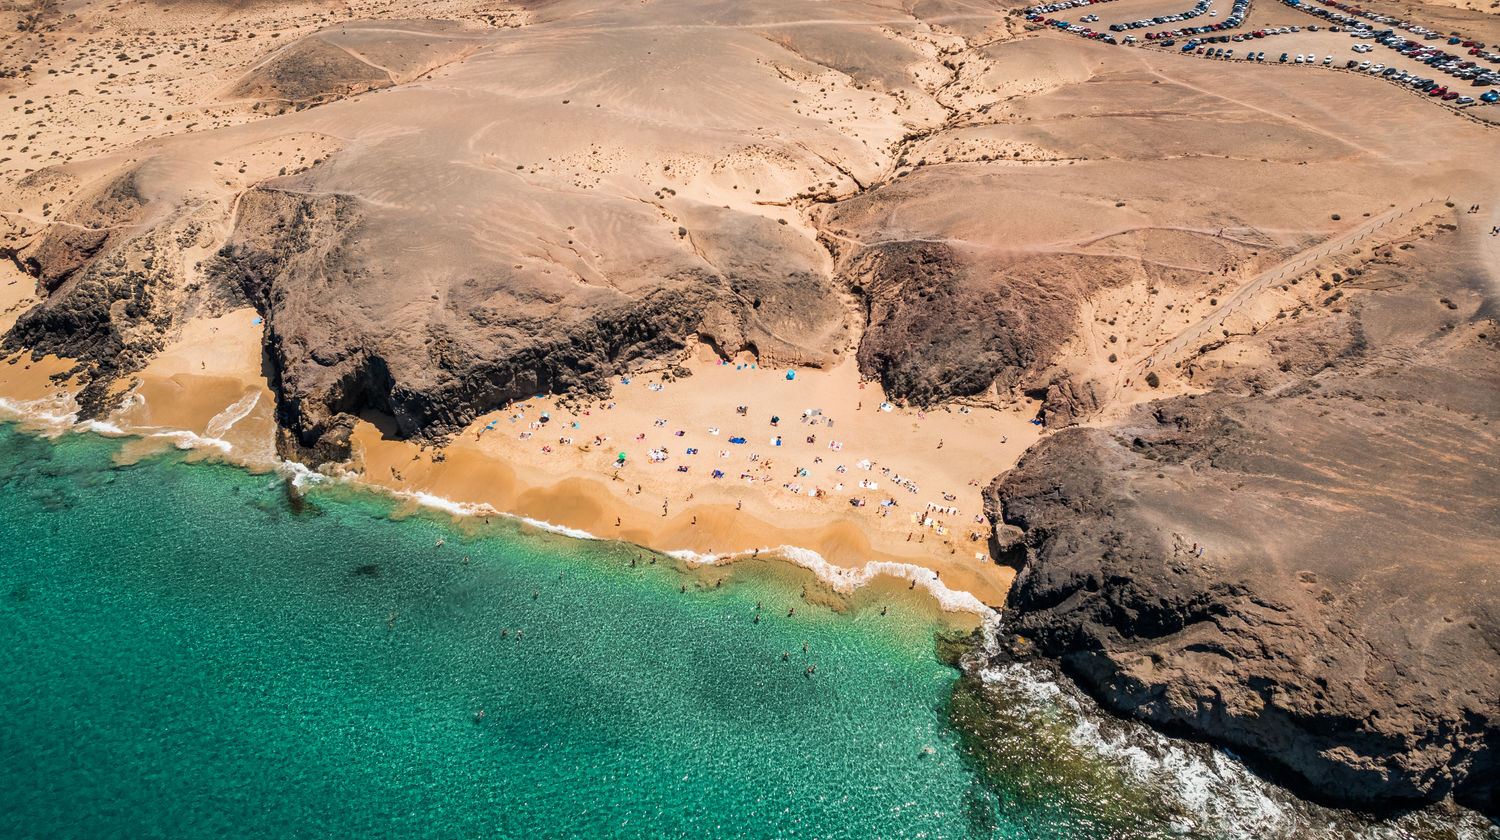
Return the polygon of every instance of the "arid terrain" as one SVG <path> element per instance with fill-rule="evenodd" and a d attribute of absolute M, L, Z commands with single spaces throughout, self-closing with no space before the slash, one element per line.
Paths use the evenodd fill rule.
<path fill-rule="evenodd" d="M 1001 609 L 1009 656 L 1049 658 L 1111 710 L 1241 751 L 1314 798 L 1378 808 L 1451 798 L 1500 814 L 1500 444 L 1499 103 L 1453 104 L 1342 66 L 1353 41 L 1301 9 L 1255 0 L 1243 28 L 1300 27 L 1255 45 L 1339 55 L 1329 66 L 1213 60 L 1173 47 L 1113 45 L 1028 21 L 1020 3 L 584 0 L 226 3 L 79 0 L 12 7 L 0 16 L 0 251 L 0 405 L 8 417 L 141 436 L 133 451 L 193 444 L 260 468 L 285 460 L 470 513 L 511 514 L 714 562 L 777 549 L 843 587 L 883 574 L 923 585 L 951 610 Z M 1465 38 L 1500 42 L 1496 9 L 1451 2 L 1372 6 Z M 1182 11 L 1153 0 L 1087 6 L 1105 24 Z"/>

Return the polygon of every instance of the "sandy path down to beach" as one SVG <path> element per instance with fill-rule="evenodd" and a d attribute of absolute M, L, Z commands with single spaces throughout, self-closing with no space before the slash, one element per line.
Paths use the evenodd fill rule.
<path fill-rule="evenodd" d="M 836 566 L 860 570 L 873 561 L 893 561 L 934 570 L 948 588 L 969 592 L 988 604 L 1001 604 L 1014 573 L 988 556 L 979 486 L 1011 466 L 1039 435 L 1034 404 L 952 406 L 930 412 L 888 406 L 877 382 L 863 382 L 852 360 L 826 370 L 762 369 L 747 358 L 724 364 L 700 347 L 684 361 L 692 376 L 665 381 L 660 372 L 617 380 L 612 398 L 570 411 L 544 396 L 482 416 L 445 448 L 425 447 L 388 436 L 389 424 L 371 415 L 357 429 L 351 468 L 362 480 L 397 491 L 478 505 L 656 549 L 722 555 L 790 545 L 814 551 Z"/>

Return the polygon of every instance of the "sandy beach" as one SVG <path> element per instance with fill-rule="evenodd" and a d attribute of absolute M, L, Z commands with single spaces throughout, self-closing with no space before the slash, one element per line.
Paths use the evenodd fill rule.
<path fill-rule="evenodd" d="M 982 398 L 928 412 L 889 404 L 877 382 L 863 380 L 851 360 L 826 369 L 761 368 L 752 357 L 722 362 L 705 346 L 685 350 L 681 362 L 691 376 L 672 376 L 672 366 L 619 379 L 610 398 L 569 409 L 545 394 L 482 416 L 444 447 L 395 438 L 389 418 L 368 414 L 355 431 L 352 461 L 324 471 L 462 516 L 511 515 L 603 539 L 617 539 L 705 564 L 761 555 L 788 557 L 843 592 L 883 574 L 930 591 L 944 608 L 971 611 L 1001 605 L 1015 572 L 989 558 L 980 485 L 1009 467 L 1040 435 L 1033 402 L 1003 406 Z M 128 462 L 172 446 L 260 469 L 274 468 L 274 398 L 261 372 L 261 321 L 249 308 L 189 321 L 176 341 L 133 378 L 119 409 L 86 429 L 135 437 L 118 456 Z M 13 413 L 56 430 L 73 408 L 70 385 L 47 379 L 73 363 L 50 357 L 34 363 L 20 357 L 0 371 Z"/>
<path fill-rule="evenodd" d="M 662 372 L 622 378 L 610 399 L 569 410 L 545 395 L 481 417 L 442 450 L 396 440 L 382 432 L 380 417 L 368 417 L 357 430 L 351 471 L 373 486 L 477 505 L 659 550 L 711 556 L 744 554 L 785 545 L 809 549 L 837 567 L 862 570 L 871 562 L 905 564 L 933 570 L 949 588 L 969 592 L 988 605 L 1001 604 L 1014 572 L 990 560 L 980 490 L 986 476 L 1007 469 L 1040 434 L 1028 403 L 1001 408 L 983 403 L 925 412 L 887 404 L 877 383 L 862 381 L 851 362 L 825 370 L 763 369 L 749 359 L 722 363 L 701 347 L 688 353 L 689 377 L 665 381 Z"/>

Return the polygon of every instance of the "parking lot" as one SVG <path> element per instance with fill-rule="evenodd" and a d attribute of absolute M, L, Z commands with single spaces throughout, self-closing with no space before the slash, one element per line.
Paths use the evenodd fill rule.
<path fill-rule="evenodd" d="M 1331 21 L 1308 12 L 1313 8 L 1354 19 L 1378 31 L 1392 28 L 1397 37 L 1448 53 L 1461 62 L 1473 62 L 1481 71 L 1500 73 L 1500 63 L 1468 52 L 1475 47 L 1449 43 L 1448 26 L 1440 31 L 1443 37 L 1429 37 L 1327 6 L 1316 0 L 1298 0 L 1306 5 L 1300 9 L 1279 0 L 1256 0 L 1241 12 L 1245 20 L 1239 26 L 1199 35 L 1172 32 L 1232 21 L 1232 0 L 1209 0 L 1201 7 L 1198 0 L 1117 0 L 1040 13 L 1044 20 L 1066 21 L 1072 34 L 1118 43 L 1125 47 L 1155 48 L 1196 58 L 1246 63 L 1263 51 L 1265 57 L 1254 64 L 1283 65 L 1303 72 L 1357 72 L 1411 95 L 1426 96 L 1410 84 L 1413 79 L 1429 79 L 1453 95 L 1426 97 L 1448 107 L 1473 112 L 1490 121 L 1500 120 L 1500 102 L 1485 102 L 1485 95 L 1493 89 L 1500 100 L 1500 84 L 1475 84 L 1472 80 L 1460 79 L 1378 42 L 1373 36 L 1354 37 L 1345 21 Z M 1131 28 L 1130 23 L 1157 18 L 1181 18 Z M 1476 49 L 1500 55 L 1500 43 Z M 1183 46 L 1198 41 L 1193 50 L 1183 52 Z M 1196 7 L 1202 10 L 1194 16 L 1183 15 Z M 1405 22 L 1420 25 L 1420 21 L 1408 18 Z"/>

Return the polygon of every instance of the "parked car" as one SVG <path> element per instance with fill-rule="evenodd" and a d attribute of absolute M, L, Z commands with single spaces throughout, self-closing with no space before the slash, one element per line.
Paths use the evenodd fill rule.
<path fill-rule="evenodd" d="M 1455 104 L 1460 105 L 1467 105 L 1471 104 L 1475 101 L 1473 97 L 1467 96 L 1460 96 L 1455 100 Z"/>
<path fill-rule="evenodd" d="M 1329 55 L 1325 57 L 1323 63 L 1322 61 L 1323 66 L 1329 66 L 1332 64 L 1333 56 Z"/>
<path fill-rule="evenodd" d="M 1281 54 L 1279 61 L 1283 63 L 1288 62 L 1289 58 L 1289 54 L 1285 52 Z"/>

